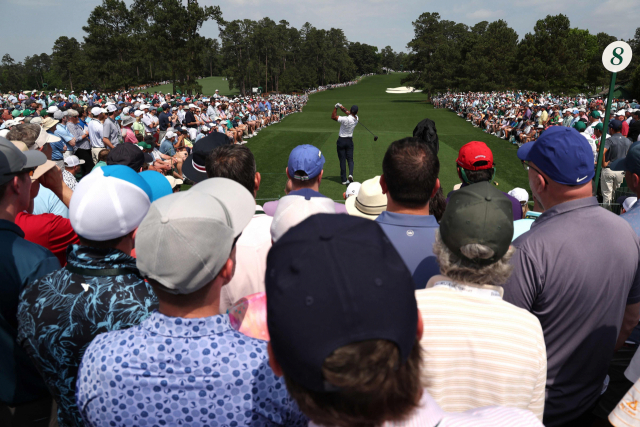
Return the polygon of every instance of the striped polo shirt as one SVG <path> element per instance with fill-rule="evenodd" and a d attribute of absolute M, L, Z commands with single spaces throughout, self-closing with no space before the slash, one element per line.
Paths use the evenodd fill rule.
<path fill-rule="evenodd" d="M 545 343 L 541 326 L 537 318 L 530 313 L 502 300 L 502 287 L 480 286 L 457 283 L 443 276 L 434 276 L 429 282 L 426 289 L 415 291 L 424 326 L 424 333 L 421 341 L 424 359 L 423 368 L 427 389 L 444 411 L 451 412 L 460 412 L 484 406 L 498 405 L 531 410 L 541 421 L 544 409 L 547 363 Z"/>

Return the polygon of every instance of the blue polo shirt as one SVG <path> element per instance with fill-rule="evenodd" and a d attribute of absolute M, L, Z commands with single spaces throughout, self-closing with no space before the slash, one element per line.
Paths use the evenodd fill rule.
<path fill-rule="evenodd" d="M 47 213 L 51 213 L 69 219 L 69 211 L 66 205 L 49 189 L 41 185 L 40 186 L 38 194 L 34 200 L 34 207 L 33 214 L 36 215 Z"/>
<path fill-rule="evenodd" d="M 378 216 L 376 220 L 396 249 L 412 274 L 417 289 L 424 289 L 429 279 L 433 276 L 440 274 L 440 269 L 433 251 L 433 245 L 435 241 L 435 236 L 439 226 L 434 216 L 430 215 L 413 215 L 396 213 L 385 211 Z"/>
<path fill-rule="evenodd" d="M 9 405 L 13 406 L 43 398 L 49 395 L 48 391 L 40 375 L 22 347 L 17 344 L 17 310 L 20 292 L 27 284 L 60 268 L 57 258 L 48 250 L 24 239 L 24 233 L 15 223 L 5 220 L 0 220 L 0 276 L 2 280 L 0 286 L 0 355 L 0 401 Z"/>
<path fill-rule="evenodd" d="M 163 139 L 158 150 L 163 154 L 171 156 L 174 156 L 176 152 L 175 150 L 174 143 L 167 139 Z M 177 144 L 177 140 L 176 138 L 176 142 Z"/>
<path fill-rule="evenodd" d="M 74 138 L 73 134 L 68 130 L 67 126 L 62 124 L 58 124 L 53 134 L 61 138 L 66 144 Z"/>
<path fill-rule="evenodd" d="M 635 203 L 630 210 L 619 216 L 629 223 L 637 235 L 640 236 L 640 203 Z"/>
<path fill-rule="evenodd" d="M 65 150 L 66 145 L 64 139 L 60 139 L 62 140 L 56 142 L 50 143 L 52 150 L 52 155 L 51 159 L 55 161 L 58 160 L 63 160 L 64 158 L 63 154 Z M 50 131 L 46 132 L 50 134 L 56 136 L 59 136 L 54 133 Z"/>

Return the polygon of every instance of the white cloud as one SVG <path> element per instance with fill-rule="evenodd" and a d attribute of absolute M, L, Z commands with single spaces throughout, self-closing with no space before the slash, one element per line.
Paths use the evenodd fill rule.
<path fill-rule="evenodd" d="M 503 14 L 503 10 L 498 10 L 480 9 L 472 12 L 466 13 L 466 17 L 470 19 L 475 19 L 479 21 L 487 20 L 491 21 L 499 19 Z"/>

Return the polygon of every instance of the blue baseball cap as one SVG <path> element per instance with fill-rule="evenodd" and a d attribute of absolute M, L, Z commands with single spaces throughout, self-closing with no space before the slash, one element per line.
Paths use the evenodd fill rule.
<path fill-rule="evenodd" d="M 266 274 L 267 325 L 275 358 L 287 376 L 307 389 L 319 392 L 331 392 L 337 389 L 324 378 L 322 371 L 324 360 L 337 349 L 353 343 L 369 340 L 387 340 L 396 344 L 399 352 L 399 365 L 406 362 L 415 344 L 418 318 L 414 283 L 410 272 L 383 230 L 374 221 L 348 215 L 316 214 L 293 227 L 274 244 L 268 254 Z"/>
<path fill-rule="evenodd" d="M 610 169 L 614 171 L 629 171 L 636 174 L 640 175 L 640 143 L 634 142 L 630 147 L 627 153 L 626 157 L 618 159 L 610 163 Z"/>
<path fill-rule="evenodd" d="M 518 158 L 524 161 L 531 161 L 552 180 L 562 185 L 579 185 L 589 182 L 595 174 L 594 170 L 592 149 L 587 141 L 576 129 L 562 126 L 553 126 L 544 131 L 536 141 L 524 144 L 517 152 Z"/>
<path fill-rule="evenodd" d="M 139 176 L 143 178 L 145 182 L 149 185 L 151 192 L 151 200 L 152 202 L 160 198 L 173 193 L 171 185 L 164 175 L 156 171 L 147 170 L 139 173 Z"/>
<path fill-rule="evenodd" d="M 288 162 L 288 173 L 292 178 L 300 180 L 307 180 L 312 179 L 319 175 L 322 170 L 325 163 L 325 159 L 320 150 L 314 146 L 306 144 L 298 146 L 291 151 Z M 304 174 L 295 174 L 300 171 Z"/>
<path fill-rule="evenodd" d="M 611 120 L 610 121 L 608 127 L 614 130 L 621 130 L 622 128 L 622 121 L 621 121 L 617 119 L 613 119 Z"/>

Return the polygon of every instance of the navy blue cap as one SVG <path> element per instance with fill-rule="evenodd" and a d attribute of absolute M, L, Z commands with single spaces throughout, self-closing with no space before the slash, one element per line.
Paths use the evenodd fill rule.
<path fill-rule="evenodd" d="M 609 122 L 609 123 L 608 127 L 614 130 L 621 130 L 622 128 L 622 121 L 621 121 L 617 119 L 611 119 Z"/>
<path fill-rule="evenodd" d="M 640 175 L 640 143 L 634 142 L 630 147 L 627 153 L 626 157 L 618 159 L 612 162 L 609 166 L 611 170 L 616 171 L 629 171 L 636 174 Z"/>
<path fill-rule="evenodd" d="M 417 337 L 417 306 L 413 279 L 402 259 L 379 225 L 375 221 L 346 215 L 316 214 L 292 228 L 273 245 L 268 255 L 266 276 L 267 322 L 272 348 L 276 359 L 286 375 L 296 383 L 310 390 L 321 392 L 330 392 L 336 389 L 323 378 L 322 366 L 326 358 L 339 348 L 354 343 L 369 340 L 387 340 L 397 344 L 400 355 L 400 364 L 405 363 L 413 348 Z"/>
<path fill-rule="evenodd" d="M 319 175 L 323 168 L 325 161 L 325 159 L 320 150 L 314 146 L 306 144 L 298 146 L 291 151 L 288 162 L 288 172 L 294 179 L 303 180 L 312 179 Z M 298 171 L 302 171 L 307 175 L 305 176 L 294 175 Z"/>
<path fill-rule="evenodd" d="M 166 103 L 164 103 L 163 105 L 162 103 L 162 108 L 163 110 L 171 107 L 170 106 L 170 105 Z"/>
<path fill-rule="evenodd" d="M 595 174 L 593 163 L 593 152 L 587 140 L 574 128 L 559 126 L 552 126 L 543 132 L 536 141 L 527 143 L 518 149 L 517 155 L 520 160 L 531 161 L 552 180 L 562 185 L 580 185 L 589 182 Z"/>
<path fill-rule="evenodd" d="M 350 112 L 355 115 L 356 114 L 358 113 L 358 106 L 356 105 L 352 105 L 350 109 Z"/>

